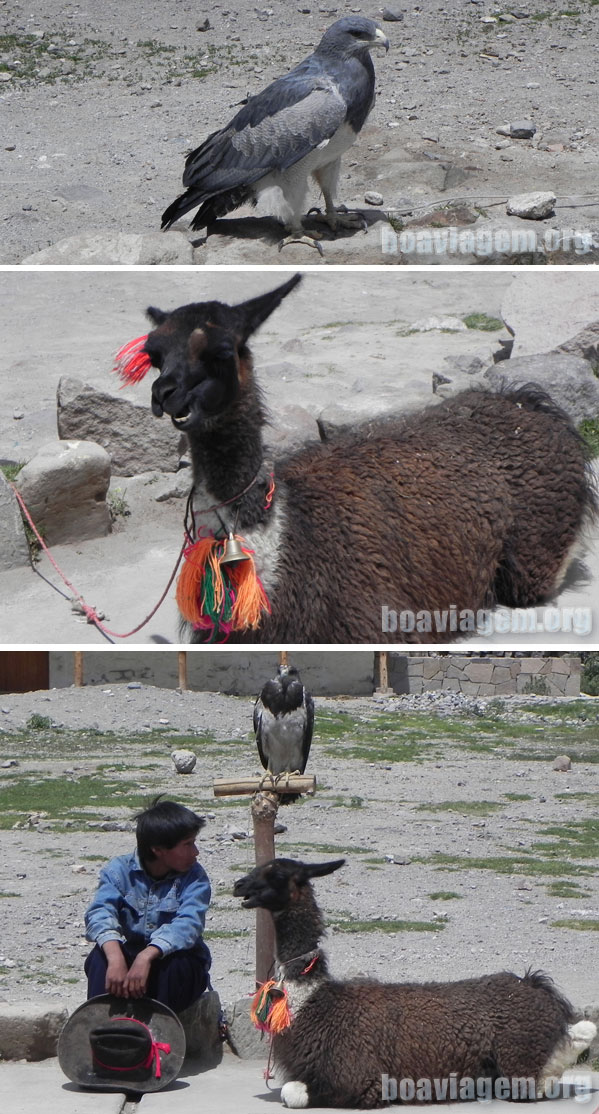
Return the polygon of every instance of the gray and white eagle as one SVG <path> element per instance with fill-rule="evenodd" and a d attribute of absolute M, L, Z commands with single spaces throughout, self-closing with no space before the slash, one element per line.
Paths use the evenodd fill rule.
<path fill-rule="evenodd" d="M 314 704 L 312 696 L 305 688 L 295 666 L 278 666 L 276 677 L 266 683 L 255 703 L 253 721 L 258 751 L 262 765 L 273 777 L 275 781 L 283 775 L 293 773 L 303 773 L 307 763 L 312 739 L 314 718 Z M 283 794 L 280 799 L 283 805 L 299 799 L 300 794 Z"/>
<path fill-rule="evenodd" d="M 191 227 L 198 230 L 247 202 L 266 201 L 266 207 L 286 225 L 290 233 L 288 242 L 302 238 L 301 217 L 310 174 L 321 188 L 326 208 L 326 220 L 334 232 L 340 222 L 355 227 L 356 219 L 341 217 L 334 204 L 341 155 L 353 144 L 375 102 L 375 73 L 369 51 L 374 45 L 389 47 L 388 39 L 373 20 L 353 15 L 340 18 L 326 31 L 314 53 L 249 100 L 226 126 L 215 132 L 187 156 L 182 181 L 187 190 L 164 211 L 161 227 L 168 228 L 182 215 L 199 206 Z M 306 236 L 304 241 L 314 244 L 314 239 Z"/>

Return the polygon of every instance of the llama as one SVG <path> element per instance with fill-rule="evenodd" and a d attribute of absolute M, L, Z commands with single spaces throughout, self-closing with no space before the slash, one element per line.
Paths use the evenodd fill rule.
<path fill-rule="evenodd" d="M 541 1098 L 590 1044 L 597 1032 L 591 1021 L 574 1022 L 574 1010 L 545 973 L 528 971 L 523 977 L 507 972 L 447 983 L 382 983 L 372 979 L 337 981 L 329 975 L 326 957 L 318 944 L 325 927 L 310 880 L 334 872 L 344 864 L 344 859 L 314 865 L 277 857 L 235 882 L 234 895 L 243 898 L 243 907 L 269 909 L 275 924 L 277 958 L 284 988 L 290 1011 L 286 1028 L 272 1025 L 274 1059 L 278 1074 L 285 1079 L 280 1096 L 287 1107 L 321 1106 L 363 1108 L 382 1106 L 390 1096 L 389 1080 L 405 1088 L 416 1101 L 436 1102 L 497 1096 L 499 1084 L 501 1097 Z M 504 1084 L 517 1085 L 516 1093 L 506 1093 Z"/>
<path fill-rule="evenodd" d="M 558 588 L 587 514 L 594 505 L 583 445 L 568 417 L 535 385 L 499 394 L 470 389 L 414 415 L 385 417 L 342 430 L 332 440 L 310 444 L 271 465 L 264 456 L 263 430 L 267 417 L 247 340 L 301 280 L 298 274 L 274 290 L 234 306 L 215 301 L 187 305 L 173 311 L 147 310 L 156 328 L 119 352 L 117 368 L 126 380 L 138 379 L 152 366 L 160 371 L 151 388 L 154 415 L 169 414 L 176 430 L 187 434 L 193 467 L 193 520 L 177 597 L 192 643 L 227 638 L 235 642 L 277 643 L 441 642 L 475 630 L 480 613 L 495 606 L 528 607 L 547 601 Z M 227 565 L 224 584 L 220 562 L 228 542 L 237 539 L 239 563 Z M 393 628 L 392 613 L 415 618 Z"/>

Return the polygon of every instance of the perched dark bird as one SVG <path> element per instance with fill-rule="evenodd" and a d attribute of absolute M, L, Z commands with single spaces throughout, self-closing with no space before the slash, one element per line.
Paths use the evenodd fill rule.
<path fill-rule="evenodd" d="M 307 763 L 312 739 L 314 718 L 314 703 L 311 695 L 302 684 L 298 671 L 294 666 L 279 666 L 276 677 L 266 683 L 255 703 L 253 721 L 256 740 L 262 766 L 272 775 L 275 782 L 283 775 L 293 773 L 303 773 Z M 297 800 L 300 794 L 283 794 L 280 799 L 283 805 Z"/>
<path fill-rule="evenodd" d="M 340 18 L 325 33 L 314 53 L 252 98 L 224 128 L 214 132 L 187 157 L 182 181 L 187 190 L 163 212 L 162 227 L 167 228 L 186 212 L 200 206 L 190 226 L 198 230 L 249 201 L 264 200 L 269 210 L 285 224 L 291 235 L 279 245 L 299 239 L 315 246 L 314 237 L 303 237 L 301 218 L 310 174 L 322 190 L 326 208 L 326 220 L 334 232 L 340 223 L 356 227 L 356 214 L 341 215 L 335 208 L 334 198 L 340 167 L 340 157 L 355 140 L 375 102 L 375 73 L 369 50 L 377 44 L 389 49 L 388 39 L 373 20 L 353 15 Z"/>

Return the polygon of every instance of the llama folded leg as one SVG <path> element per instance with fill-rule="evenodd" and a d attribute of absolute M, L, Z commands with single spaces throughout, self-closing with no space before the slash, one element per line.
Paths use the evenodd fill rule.
<path fill-rule="evenodd" d="M 588 1049 L 596 1035 L 597 1029 L 594 1023 L 588 1020 L 583 1020 L 568 1027 L 568 1034 L 554 1050 L 550 1059 L 544 1067 L 537 1083 L 537 1097 L 540 1098 L 544 1096 L 548 1081 L 558 1079 L 562 1076 L 564 1072 L 575 1065 L 580 1055 Z"/>
<path fill-rule="evenodd" d="M 308 1090 L 305 1084 L 299 1081 L 291 1081 L 284 1084 L 281 1090 L 281 1097 L 283 1104 L 289 1108 L 306 1108 L 309 1104 L 309 1097 Z"/>

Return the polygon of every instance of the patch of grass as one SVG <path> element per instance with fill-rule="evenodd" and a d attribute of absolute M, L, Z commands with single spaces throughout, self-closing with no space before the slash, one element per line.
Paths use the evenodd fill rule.
<path fill-rule="evenodd" d="M 568 919 L 562 919 L 550 923 L 552 927 L 566 928 L 577 931 L 599 931 L 599 919 L 595 920 L 591 920 L 583 918 L 570 918 Z"/>
<path fill-rule="evenodd" d="M 529 801 L 534 798 L 529 794 L 524 793 L 520 794 L 520 793 L 509 792 L 502 795 L 507 799 L 512 802 Z"/>
<path fill-rule="evenodd" d="M 429 812 L 438 811 L 447 811 L 458 812 L 465 815 L 469 815 L 486 816 L 491 814 L 502 807 L 501 803 L 486 801 L 445 801 L 436 803 L 424 803 L 419 805 L 417 811 L 425 811 Z"/>
<path fill-rule="evenodd" d="M 504 328 L 504 324 L 502 320 L 488 315 L 484 313 L 472 313 L 462 318 L 468 329 L 483 331 L 498 331 Z"/>
<path fill-rule="evenodd" d="M 114 803 L 114 799 L 118 794 L 118 803 L 139 810 L 142 795 L 139 788 L 119 781 L 91 774 L 71 780 L 61 777 L 50 777 L 42 779 L 23 777 L 17 781 L 12 779 L 9 783 L 0 787 L 0 828 L 11 828 L 16 821 L 24 820 L 30 813 L 43 812 L 48 813 L 48 819 L 90 820 L 104 814 Z"/>
<path fill-rule="evenodd" d="M 457 899 L 461 899 L 463 895 L 453 891 L 446 891 L 442 890 L 440 891 L 434 891 L 428 895 L 431 900 L 441 900 L 445 901 Z"/>
<path fill-rule="evenodd" d="M 247 935 L 250 931 L 249 927 L 242 927 L 241 929 L 231 930 L 206 929 L 203 934 L 204 939 L 234 939 L 242 935 Z"/>
<path fill-rule="evenodd" d="M 533 844 L 531 849 L 535 852 L 542 852 L 548 856 L 563 856 L 571 855 L 577 858 L 599 858 L 599 820 L 590 819 L 559 825 L 549 825 L 539 830 L 539 834 L 555 837 L 553 843 L 539 842 Z"/>
<path fill-rule="evenodd" d="M 339 845 L 323 843 L 321 844 L 308 841 L 298 841 L 294 840 L 288 844 L 283 844 L 279 843 L 279 846 L 284 845 L 286 852 L 292 852 L 297 849 L 307 849 L 315 854 L 329 854 L 338 857 L 346 857 L 349 853 L 364 854 L 370 854 L 373 849 L 364 847 L 351 845 Z"/>
<path fill-rule="evenodd" d="M 114 488 L 109 491 L 106 498 L 111 520 L 114 524 L 119 517 L 125 517 L 130 516 L 131 511 L 126 498 L 126 493 L 119 488 Z"/>
<path fill-rule="evenodd" d="M 590 455 L 593 458 L 599 455 L 599 418 L 586 418 L 580 423 L 578 428 Z M 597 693 L 591 693 L 593 696 Z"/>
<path fill-rule="evenodd" d="M 24 466 L 26 462 L 21 462 L 19 463 L 11 463 L 0 465 L 0 472 L 2 472 L 8 482 L 12 484 Z"/>
<path fill-rule="evenodd" d="M 530 694 L 540 696 L 545 696 L 549 695 L 549 687 L 546 678 L 543 676 L 531 676 L 526 682 L 523 689 L 523 693 L 527 695 Z"/>
<path fill-rule="evenodd" d="M 591 891 L 575 882 L 561 879 L 550 883 L 547 887 L 547 892 L 549 896 L 561 898 L 579 898 L 588 895 Z"/>
<path fill-rule="evenodd" d="M 487 858 L 452 855 L 442 853 L 426 858 L 414 859 L 434 866 L 441 870 L 453 871 L 474 870 L 492 870 L 499 874 L 529 875 L 530 876 L 592 875 L 596 872 L 592 866 L 575 862 L 557 860 L 549 861 L 521 852 L 512 856 L 491 856 Z"/>
<path fill-rule="evenodd" d="M 381 932 L 387 934 L 401 932 L 435 932 L 444 929 L 446 921 L 442 920 L 433 922 L 423 921 L 395 920 L 386 920 L 378 918 L 365 920 L 345 919 L 337 917 L 330 918 L 328 923 L 334 927 L 336 932 L 350 934 L 370 932 Z"/>
<path fill-rule="evenodd" d="M 26 723 L 27 728 L 30 730 L 39 730 L 50 729 L 52 725 L 52 721 L 49 717 L 43 716 L 37 713 L 33 713 L 29 718 Z"/>
<path fill-rule="evenodd" d="M 0 899 L 4 899 L 17 898 L 22 896 L 21 894 L 14 892 L 0 891 Z"/>

